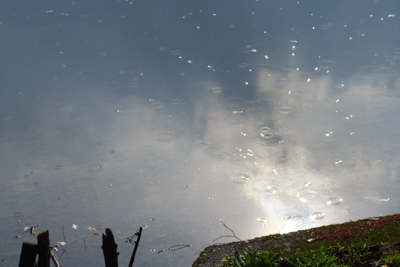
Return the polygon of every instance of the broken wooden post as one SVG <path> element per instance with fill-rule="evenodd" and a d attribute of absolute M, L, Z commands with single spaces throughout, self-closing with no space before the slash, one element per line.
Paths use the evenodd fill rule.
<path fill-rule="evenodd" d="M 102 241 L 103 243 L 102 247 L 105 261 L 105 266 L 108 267 L 118 267 L 118 260 L 117 258 L 119 254 L 117 251 L 117 245 L 115 242 L 115 240 L 112 232 L 110 228 L 106 228 L 105 233 L 102 237 Z"/>
<path fill-rule="evenodd" d="M 19 263 L 19 267 L 34 267 L 36 258 L 36 255 L 38 251 L 38 245 L 34 243 L 27 242 L 23 242 L 20 259 Z"/>
<path fill-rule="evenodd" d="M 38 263 L 38 267 L 50 267 L 50 252 L 49 243 L 50 245 L 49 236 L 49 231 L 47 230 L 43 232 L 41 232 L 37 235 L 38 245 L 38 252 L 39 256 Z"/>

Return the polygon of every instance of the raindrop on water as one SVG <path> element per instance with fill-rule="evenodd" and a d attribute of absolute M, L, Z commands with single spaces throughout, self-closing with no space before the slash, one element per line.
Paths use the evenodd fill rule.
<path fill-rule="evenodd" d="M 257 218 L 257 222 L 263 223 L 267 222 L 267 219 L 263 217 L 259 217 L 261 218 Z"/>
<path fill-rule="evenodd" d="M 236 183 L 241 184 L 247 183 L 250 179 L 251 177 L 249 175 L 245 174 L 238 174 L 236 175 L 231 177 L 231 180 Z"/>
<path fill-rule="evenodd" d="M 266 158 L 273 157 L 277 156 L 278 152 L 279 151 L 275 148 L 271 147 L 264 147 L 259 149 L 255 152 L 256 156 L 257 156 L 261 158 Z"/>
<path fill-rule="evenodd" d="M 313 219 L 322 219 L 325 215 L 323 213 L 319 212 L 316 212 L 312 214 L 311 217 Z"/>
<path fill-rule="evenodd" d="M 259 136 L 263 139 L 265 140 L 272 139 L 274 137 L 274 133 L 273 133 L 271 128 L 267 127 L 261 127 L 259 132 Z"/>
<path fill-rule="evenodd" d="M 333 197 L 334 198 L 329 198 L 327 202 L 328 205 L 339 205 L 342 201 L 342 199 L 341 198 Z"/>
<path fill-rule="evenodd" d="M 162 133 L 164 134 L 159 135 L 157 138 L 158 141 L 163 142 L 168 142 L 172 140 L 173 138 L 171 134 L 167 133 Z"/>
<path fill-rule="evenodd" d="M 212 87 L 211 90 L 212 93 L 216 94 L 220 94 L 222 92 L 222 88 L 220 87 Z"/>
<path fill-rule="evenodd" d="M 332 60 L 322 60 L 318 63 L 318 67 L 319 67 L 323 69 L 329 69 L 334 67 L 338 64 L 334 61 Z"/>

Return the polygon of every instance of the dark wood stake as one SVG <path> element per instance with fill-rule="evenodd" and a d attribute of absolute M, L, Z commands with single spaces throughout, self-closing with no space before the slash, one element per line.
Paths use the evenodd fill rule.
<path fill-rule="evenodd" d="M 118 267 L 118 257 L 119 253 L 117 251 L 117 245 L 115 242 L 115 240 L 112 232 L 110 228 L 106 228 L 105 233 L 102 237 L 103 244 L 102 246 L 105 262 L 105 266 L 108 267 Z"/>
<path fill-rule="evenodd" d="M 19 263 L 19 267 L 33 267 L 35 263 L 36 257 L 36 255 L 38 251 L 38 245 L 34 243 L 27 242 L 23 242 L 20 259 Z"/>
<path fill-rule="evenodd" d="M 41 232 L 37 235 L 38 245 L 38 252 L 39 256 L 38 263 L 38 267 L 50 267 L 50 255 L 49 242 L 50 244 L 49 237 L 49 231 L 47 230 L 43 232 Z"/>
<path fill-rule="evenodd" d="M 133 267 L 132 266 L 134 262 L 135 256 L 139 243 L 141 236 L 142 231 L 142 227 L 141 226 L 137 235 L 137 240 L 136 240 L 134 249 L 130 260 L 129 267 Z"/>

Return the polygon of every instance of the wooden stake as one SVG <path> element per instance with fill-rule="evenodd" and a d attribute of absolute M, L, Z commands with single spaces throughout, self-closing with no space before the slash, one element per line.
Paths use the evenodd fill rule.
<path fill-rule="evenodd" d="M 35 263 L 36 257 L 36 255 L 38 251 L 38 245 L 34 243 L 27 242 L 23 242 L 20 259 L 19 266 L 20 267 L 33 267 Z"/>
<path fill-rule="evenodd" d="M 118 267 L 118 257 L 119 253 L 117 251 L 117 245 L 115 242 L 115 240 L 112 232 L 110 228 L 106 228 L 105 233 L 102 237 L 103 244 L 102 246 L 105 262 L 105 266 L 108 267 Z"/>
<path fill-rule="evenodd" d="M 50 254 L 49 243 L 50 245 L 49 238 L 49 231 L 47 230 L 43 232 L 41 232 L 37 235 L 38 245 L 38 252 L 39 256 L 38 263 L 38 267 L 50 267 Z"/>

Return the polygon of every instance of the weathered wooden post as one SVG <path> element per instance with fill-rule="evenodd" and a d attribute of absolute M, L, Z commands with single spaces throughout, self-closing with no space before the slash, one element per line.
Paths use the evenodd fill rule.
<path fill-rule="evenodd" d="M 37 235 L 38 245 L 38 252 L 39 256 L 38 263 L 38 267 L 50 267 L 50 251 L 49 244 L 50 246 L 49 235 L 49 231 L 47 230 L 43 232 L 41 232 Z"/>
<path fill-rule="evenodd" d="M 119 253 L 117 251 L 117 245 L 115 242 L 115 240 L 112 232 L 110 228 L 106 228 L 105 233 L 102 237 L 102 241 L 103 243 L 102 248 L 104 256 L 105 262 L 105 266 L 108 267 L 118 267 L 118 257 Z"/>
<path fill-rule="evenodd" d="M 23 242 L 20 259 L 19 263 L 19 267 L 34 267 L 36 258 L 36 254 L 38 253 L 38 245 L 34 243 L 27 242 Z"/>

